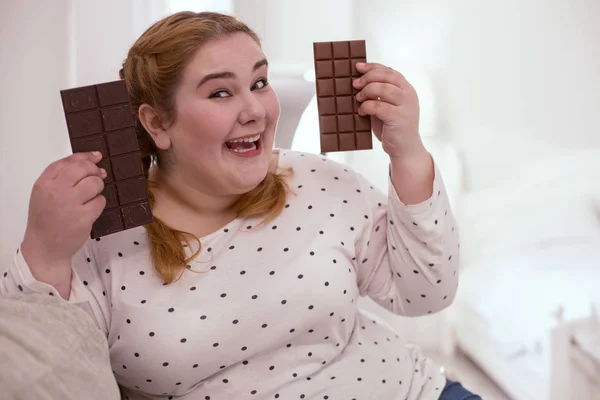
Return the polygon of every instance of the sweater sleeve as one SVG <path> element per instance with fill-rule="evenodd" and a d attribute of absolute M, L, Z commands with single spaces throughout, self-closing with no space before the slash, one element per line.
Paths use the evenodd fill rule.
<path fill-rule="evenodd" d="M 107 336 L 110 316 L 110 307 L 107 291 L 97 269 L 92 264 L 92 257 L 86 244 L 72 259 L 72 267 L 71 288 L 69 300 L 64 300 L 81 308 L 93 317 L 99 327 Z M 59 293 L 53 286 L 36 280 L 32 273 L 19 247 L 16 251 L 7 271 L 0 277 L 0 296 L 16 293 L 30 294 L 34 293 L 54 296 L 61 298 Z M 85 281 L 79 278 L 83 274 Z"/>
<path fill-rule="evenodd" d="M 422 316 L 440 311 L 451 304 L 455 296 L 458 284 L 459 246 L 456 224 L 438 166 L 436 164 L 432 195 L 428 200 L 414 205 L 402 204 L 388 176 L 388 202 L 382 193 L 374 189 L 362 176 L 358 175 L 359 184 L 363 189 L 365 205 L 365 222 L 355 241 L 358 286 L 361 296 L 368 296 L 383 307 L 396 314 L 407 316 Z"/>

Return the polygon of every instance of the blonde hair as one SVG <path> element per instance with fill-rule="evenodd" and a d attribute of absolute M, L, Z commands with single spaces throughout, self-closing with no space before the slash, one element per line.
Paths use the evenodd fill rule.
<path fill-rule="evenodd" d="M 183 71 L 201 45 L 207 42 L 229 34 L 246 33 L 260 45 L 260 39 L 248 26 L 231 16 L 209 12 L 179 12 L 157 22 L 144 32 L 131 48 L 119 74 L 121 79 L 125 80 L 135 116 L 142 104 L 147 104 L 161 111 L 162 123 L 171 123 L 175 117 L 174 91 L 179 82 Z M 154 267 L 161 275 L 165 284 L 173 282 L 200 251 L 200 239 L 192 234 L 172 228 L 154 216 L 154 222 L 145 227 L 151 243 L 151 256 Z M 265 216 L 263 223 L 270 221 L 278 215 L 284 207 L 288 189 L 285 178 L 290 171 L 275 173 L 268 172 L 263 181 L 253 190 L 241 196 L 234 206 L 238 218 L 261 215 Z M 155 163 L 160 166 L 159 153 L 151 137 L 136 117 L 136 133 L 142 156 L 142 161 L 148 185 L 149 199 L 152 207 L 156 201 L 153 192 L 157 184 L 149 179 L 149 169 Z M 196 240 L 198 247 L 192 256 L 188 256 L 182 243 L 189 243 Z"/>

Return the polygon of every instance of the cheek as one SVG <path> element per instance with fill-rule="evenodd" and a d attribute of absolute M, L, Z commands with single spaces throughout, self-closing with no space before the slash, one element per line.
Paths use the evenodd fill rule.
<path fill-rule="evenodd" d="M 205 149 L 210 148 L 214 151 L 213 145 L 222 145 L 224 138 L 226 138 L 231 127 L 232 118 L 222 110 L 214 110 L 204 105 L 200 107 L 189 108 L 181 110 L 180 114 L 178 135 L 183 146 L 191 147 L 197 150 L 198 148 Z"/>
<path fill-rule="evenodd" d="M 271 114 L 274 118 L 278 118 L 280 113 L 280 105 L 279 100 L 275 92 L 273 90 L 270 100 L 270 106 Z"/>
<path fill-rule="evenodd" d="M 274 91 L 271 91 L 267 97 L 264 104 L 265 109 L 267 117 L 270 123 L 274 124 L 278 120 L 280 113 L 280 104 L 277 96 Z"/>

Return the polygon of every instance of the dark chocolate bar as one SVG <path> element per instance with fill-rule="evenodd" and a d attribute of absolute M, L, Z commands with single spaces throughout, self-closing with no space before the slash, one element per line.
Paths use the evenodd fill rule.
<path fill-rule="evenodd" d="M 355 67 L 356 62 L 366 62 L 366 45 L 364 40 L 357 40 L 353 41 L 314 42 L 313 45 L 320 132 L 321 152 L 349 151 L 373 149 L 370 116 L 360 116 L 357 111 L 360 105 L 354 97 L 359 91 L 353 87 L 352 80 L 362 75 Z"/>
<path fill-rule="evenodd" d="M 106 199 L 106 207 L 98 219 L 94 222 L 91 233 L 93 239 L 132 228 L 148 224 L 153 221 L 139 148 L 134 127 L 135 120 L 124 80 L 120 80 L 96 85 L 81 87 L 60 91 L 71 145 L 73 153 L 95 151 L 102 153 L 103 159 L 97 166 L 106 169 L 105 187 L 102 193 Z"/>

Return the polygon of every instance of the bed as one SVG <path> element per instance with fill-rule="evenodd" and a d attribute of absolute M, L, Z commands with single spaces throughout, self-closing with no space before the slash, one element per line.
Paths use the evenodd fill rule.
<path fill-rule="evenodd" d="M 552 400 L 558 400 L 570 398 L 581 400 L 600 400 L 600 310 L 593 306 L 588 317 L 567 323 L 554 330 L 552 337 L 553 349 L 552 388 Z"/>
<path fill-rule="evenodd" d="M 455 324 L 458 346 L 486 371 L 514 400 L 550 399 L 552 350 L 551 337 L 552 331 L 564 323 L 589 316 L 591 303 L 600 301 L 599 281 L 590 278 L 599 275 L 600 267 L 600 237 L 598 240 L 550 247 L 505 257 L 483 265 L 475 266 L 463 274 L 461 288 L 455 304 L 460 316 Z"/>
<path fill-rule="evenodd" d="M 589 316 L 592 304 L 600 304 L 600 179 L 600 150 L 578 150 L 545 159 L 538 159 L 524 166 L 512 176 L 480 191 L 466 195 L 462 204 L 461 220 L 463 259 L 461 283 L 453 309 L 453 324 L 457 346 L 482 368 L 514 400 L 552 400 L 552 380 L 553 358 L 552 333 L 566 324 Z"/>

